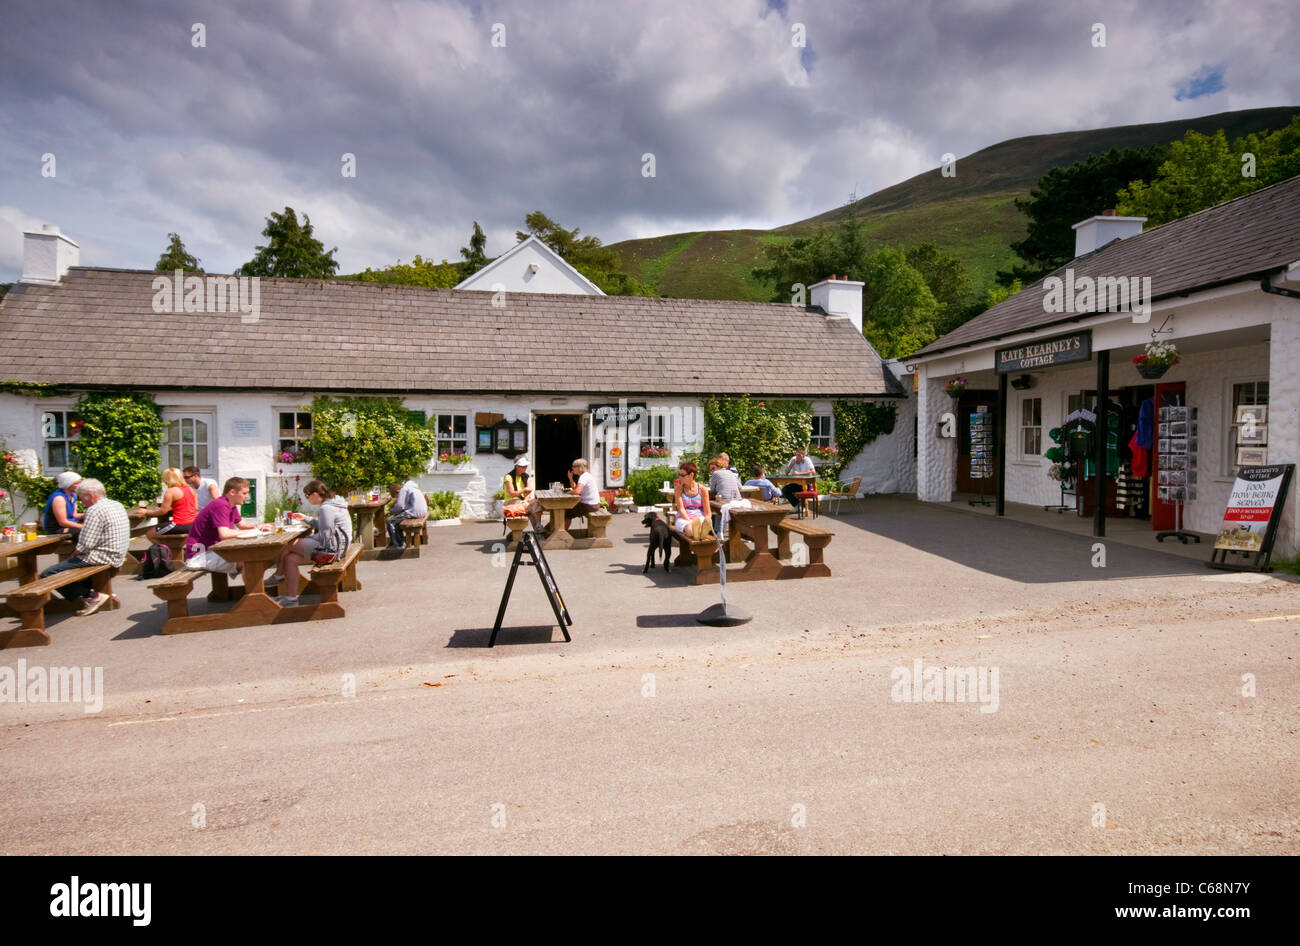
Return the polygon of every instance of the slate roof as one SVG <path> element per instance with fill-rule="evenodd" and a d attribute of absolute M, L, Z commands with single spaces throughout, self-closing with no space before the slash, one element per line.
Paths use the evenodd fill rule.
<path fill-rule="evenodd" d="M 1082 276 L 1150 276 L 1153 301 L 1247 279 L 1258 279 L 1300 258 L 1300 175 L 1253 193 L 1151 229 L 1130 238 L 1112 242 L 1063 266 L 1051 275 L 1063 276 L 1066 267 L 1074 270 L 1076 280 Z M 1079 313 L 1044 312 L 1042 279 L 916 352 L 915 356 L 929 355 L 1043 327 L 1075 321 L 1081 317 Z"/>
<path fill-rule="evenodd" d="M 321 280 L 260 279 L 260 320 L 242 325 L 240 313 L 154 314 L 153 272 L 73 267 L 58 286 L 15 285 L 0 302 L 0 341 L 11 356 L 0 376 L 15 380 L 88 386 L 386 393 L 632 394 L 697 396 L 745 394 L 804 398 L 825 397 L 905 396 L 903 389 L 860 333 L 846 320 L 828 320 L 818 308 L 798 309 L 786 304 L 554 294 L 509 293 L 504 308 L 492 307 L 493 293 Z"/>

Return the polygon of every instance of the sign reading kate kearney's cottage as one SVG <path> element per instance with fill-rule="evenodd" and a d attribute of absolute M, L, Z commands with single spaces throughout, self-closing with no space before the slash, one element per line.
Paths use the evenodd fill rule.
<path fill-rule="evenodd" d="M 1091 329 L 1070 334 L 1028 343 L 1015 347 L 996 350 L 996 371 L 1001 374 L 1051 367 L 1091 360 Z"/>

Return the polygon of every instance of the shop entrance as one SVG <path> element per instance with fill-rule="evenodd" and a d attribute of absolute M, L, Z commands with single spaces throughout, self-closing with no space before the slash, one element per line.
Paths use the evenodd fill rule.
<path fill-rule="evenodd" d="M 996 389 L 984 390 L 967 389 L 954 403 L 958 451 L 955 485 L 958 492 L 969 493 L 980 493 L 982 484 L 984 493 L 991 498 L 996 492 L 997 461 L 996 449 L 990 446 L 977 448 L 981 451 L 979 456 L 973 456 L 971 442 L 971 415 L 981 410 L 988 412 L 991 417 L 996 417 L 998 402 L 998 393 Z M 975 476 L 976 472 L 985 474 L 982 479 Z"/>
<path fill-rule="evenodd" d="M 548 489 L 553 482 L 560 482 L 566 489 L 569 485 L 567 475 L 575 459 L 583 457 L 582 430 L 582 414 L 534 414 L 534 447 L 535 481 L 538 489 Z"/>
<path fill-rule="evenodd" d="M 1109 430 L 1104 433 L 1107 444 L 1106 517 L 1150 519 L 1153 492 L 1151 485 L 1155 464 L 1151 449 L 1140 447 L 1134 438 L 1143 410 L 1143 402 L 1153 398 L 1156 389 L 1149 384 L 1109 390 Z M 1102 435 L 1093 429 L 1087 439 L 1083 457 L 1077 461 L 1081 475 L 1076 487 L 1079 497 L 1080 515 L 1090 516 L 1095 508 L 1096 476 L 1092 437 Z M 1096 389 L 1068 395 L 1066 409 L 1067 418 L 1080 408 L 1096 413 L 1098 406 Z"/>

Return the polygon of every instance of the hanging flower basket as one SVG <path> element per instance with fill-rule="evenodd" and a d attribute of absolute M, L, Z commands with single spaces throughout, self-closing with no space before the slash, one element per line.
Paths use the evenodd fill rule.
<path fill-rule="evenodd" d="M 951 398 L 958 399 L 967 387 L 967 380 L 963 377 L 951 379 L 946 385 L 946 391 Z"/>
<path fill-rule="evenodd" d="M 1143 378 L 1152 380 L 1160 378 L 1167 372 L 1169 368 L 1179 363 L 1180 359 L 1175 345 L 1171 342 L 1151 342 L 1146 345 L 1146 350 L 1144 354 L 1134 357 L 1133 361 L 1139 373 Z"/>

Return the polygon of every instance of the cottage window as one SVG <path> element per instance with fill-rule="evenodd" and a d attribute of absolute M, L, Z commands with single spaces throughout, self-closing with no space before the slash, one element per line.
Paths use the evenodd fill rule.
<path fill-rule="evenodd" d="M 47 472 L 60 471 L 78 465 L 75 443 L 80 437 L 82 422 L 75 412 L 69 408 L 45 411 L 42 416 L 43 466 Z"/>
<path fill-rule="evenodd" d="M 1042 399 L 1039 397 L 1023 398 L 1021 404 L 1020 440 L 1023 459 L 1037 459 L 1042 453 Z"/>
<path fill-rule="evenodd" d="M 816 414 L 812 415 L 810 446 L 826 448 L 833 446 L 833 414 Z"/>
<path fill-rule="evenodd" d="M 164 418 L 165 422 L 162 455 L 165 468 L 182 468 L 193 465 L 206 472 L 212 469 L 210 458 L 212 415 L 205 412 Z"/>
<path fill-rule="evenodd" d="M 437 413 L 436 418 L 437 442 L 437 454 L 441 455 L 446 453 L 461 454 L 468 453 L 468 443 L 469 435 L 468 414 L 462 413 Z"/>
<path fill-rule="evenodd" d="M 668 417 L 666 413 L 660 412 L 648 414 L 644 419 L 646 425 L 643 429 L 641 440 L 641 447 L 666 448 L 667 444 L 666 432 L 668 425 Z"/>
<path fill-rule="evenodd" d="M 1232 391 L 1230 413 L 1225 426 L 1229 433 L 1230 442 L 1226 465 L 1231 473 L 1242 465 L 1258 465 L 1263 457 L 1267 455 L 1269 386 L 1269 381 L 1246 381 L 1232 383 Z"/>
<path fill-rule="evenodd" d="M 308 442 L 312 435 L 312 418 L 310 412 L 294 409 L 282 409 L 277 411 L 278 423 L 278 434 L 276 454 L 276 463 L 308 462 L 310 458 Z"/>

